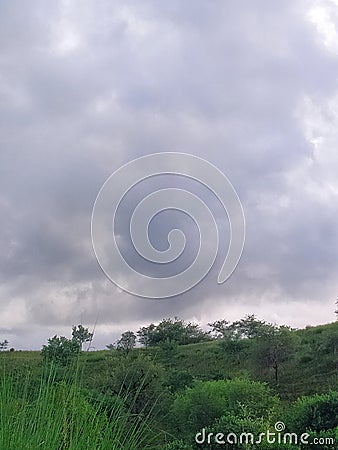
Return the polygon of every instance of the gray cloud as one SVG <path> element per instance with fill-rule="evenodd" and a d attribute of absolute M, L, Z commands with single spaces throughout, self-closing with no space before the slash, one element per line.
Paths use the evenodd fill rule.
<path fill-rule="evenodd" d="M 286 1 L 277 5 L 265 0 L 250 2 L 154 2 L 62 1 L 51 3 L 36 1 L 23 3 L 14 0 L 0 5 L 1 54 L 0 63 L 0 226 L 0 276 L 1 334 L 15 346 L 39 348 L 43 340 L 55 333 L 68 333 L 71 325 L 80 321 L 91 325 L 97 320 L 97 348 L 125 329 L 173 315 L 206 322 L 221 316 L 235 318 L 254 311 L 266 319 L 298 325 L 332 320 L 338 284 L 336 280 L 338 240 L 336 222 L 338 206 L 337 157 L 338 88 L 337 84 L 338 52 L 333 40 L 335 11 L 333 1 Z M 200 285 L 180 297 L 164 301 L 144 300 L 126 295 L 106 280 L 95 260 L 90 241 L 90 217 L 94 200 L 103 182 L 118 167 L 136 157 L 158 151 L 182 151 L 206 158 L 226 173 L 239 193 L 247 217 L 247 241 L 240 265 L 229 281 L 221 286 L 216 284 L 217 274 L 227 246 L 227 224 L 219 205 L 199 188 L 192 186 L 214 209 L 223 237 L 215 267 Z M 176 222 L 177 218 L 165 216 L 152 226 L 153 239 L 160 247 L 166 231 Z M 193 252 L 196 241 L 194 232 L 182 218 L 178 219 L 191 234 L 189 251 Z M 122 245 L 129 257 L 134 258 L 126 232 L 122 234 Z M 126 230 L 129 212 L 125 208 L 119 222 L 121 230 Z M 160 186 L 181 184 L 175 179 L 160 182 Z M 130 205 L 147 190 L 140 187 Z"/>

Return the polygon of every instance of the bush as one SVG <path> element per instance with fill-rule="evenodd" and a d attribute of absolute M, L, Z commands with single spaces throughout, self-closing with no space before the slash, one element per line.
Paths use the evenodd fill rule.
<path fill-rule="evenodd" d="M 192 386 L 194 380 L 192 375 L 186 370 L 182 370 L 174 369 L 169 372 L 166 384 L 169 388 L 171 392 L 176 392 Z"/>
<path fill-rule="evenodd" d="M 215 419 L 219 419 L 227 413 L 240 414 L 244 408 L 251 417 L 256 418 L 272 416 L 279 407 L 279 399 L 273 395 L 271 390 L 266 384 L 258 382 L 254 382 L 242 379 L 234 380 L 222 380 L 216 381 L 196 382 L 192 388 L 188 388 L 182 393 L 177 396 L 172 407 L 170 423 L 171 421 L 172 431 L 181 437 L 191 438 L 198 430 L 210 426 L 214 423 Z"/>
<path fill-rule="evenodd" d="M 335 429 L 338 425 L 338 417 L 337 413 L 338 409 L 338 391 L 330 391 L 329 393 L 318 395 L 301 397 L 291 406 L 288 416 L 288 423 L 292 431 L 302 433 L 306 431 L 314 431 L 316 432 Z"/>
<path fill-rule="evenodd" d="M 164 450 L 193 450 L 193 447 L 189 444 L 184 443 L 182 440 L 176 440 L 166 445 Z"/>
<path fill-rule="evenodd" d="M 226 448 L 233 450 L 251 449 L 264 450 L 268 449 L 272 450 L 272 447 L 267 444 L 263 438 L 261 443 L 255 443 L 259 437 L 260 433 L 266 433 L 271 427 L 267 419 L 249 417 L 251 416 L 246 414 L 245 407 L 242 412 L 236 415 L 228 413 L 215 421 L 213 425 L 199 432 L 196 436 L 200 441 L 194 442 L 194 448 L 197 450 L 201 449 L 201 441 L 204 437 L 203 450 L 223 450 Z M 215 436 L 220 433 L 223 433 L 223 437 L 219 436 L 217 440 L 223 440 L 223 443 L 217 443 Z M 209 444 L 207 441 L 209 433 L 213 433 L 212 434 Z M 278 444 L 278 446 L 281 450 L 286 448 Z M 229 436 L 230 442 L 227 442 L 227 437 Z M 246 434 L 241 438 L 242 433 Z"/>
<path fill-rule="evenodd" d="M 68 339 L 63 336 L 59 337 L 56 335 L 49 339 L 48 340 L 48 345 L 43 345 L 41 353 L 46 362 L 53 362 L 57 364 L 65 365 L 72 361 L 80 352 L 80 344 L 78 340 L 74 339 Z"/>
<path fill-rule="evenodd" d="M 337 448 L 337 445 L 332 444 L 332 439 L 334 440 L 334 444 L 338 442 L 338 427 L 334 430 L 330 430 L 318 432 L 309 432 L 310 436 L 308 440 L 308 442 L 312 442 L 311 446 L 311 450 L 332 450 Z M 308 448 L 302 446 L 301 448 L 303 449 Z"/>
<path fill-rule="evenodd" d="M 112 390 L 116 395 L 120 395 L 124 397 L 128 407 L 133 414 L 148 413 L 154 410 L 156 403 L 158 409 L 162 403 L 163 397 L 159 403 L 159 398 L 163 396 L 163 368 L 158 364 L 153 362 L 147 357 L 140 355 L 135 359 L 130 354 L 130 357 L 125 357 L 114 361 L 114 365 L 112 369 L 111 376 L 112 382 L 111 386 Z"/>

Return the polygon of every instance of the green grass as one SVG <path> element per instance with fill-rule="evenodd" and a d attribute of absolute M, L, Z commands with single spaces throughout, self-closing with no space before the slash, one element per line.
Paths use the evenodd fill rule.
<path fill-rule="evenodd" d="M 255 341 L 248 341 L 241 351 L 232 356 L 216 341 L 180 346 L 169 354 L 159 348 L 140 348 L 132 350 L 127 358 L 114 350 L 107 350 L 81 353 L 74 367 L 60 366 L 47 369 L 39 352 L 17 351 L 0 353 L 0 450 L 80 450 L 85 449 L 106 450 L 163 450 L 166 440 L 172 440 L 165 425 L 170 407 L 175 395 L 167 390 L 167 377 L 174 372 L 188 373 L 196 380 L 211 380 L 244 378 L 267 382 L 286 408 L 298 397 L 328 392 L 338 388 L 338 322 L 330 324 L 293 331 L 297 343 L 294 353 L 279 367 L 279 385 L 275 384 L 273 372 L 268 370 L 257 372 L 250 361 L 250 351 Z M 141 355 L 148 356 L 152 362 L 159 363 L 161 374 L 155 384 L 163 394 L 156 403 L 150 390 L 151 380 L 143 380 L 140 374 L 139 392 L 133 392 L 134 400 L 129 393 L 116 392 L 116 374 L 122 369 L 122 376 L 130 364 L 135 364 Z M 147 412 L 133 408 L 144 386 L 155 409 Z M 141 365 L 133 376 L 138 376 L 143 369 Z M 160 402 L 162 414 L 157 413 L 156 408 Z"/>
<path fill-rule="evenodd" d="M 150 435 L 146 420 L 133 417 L 126 411 L 122 400 L 117 397 L 110 400 L 109 414 L 105 413 L 101 403 L 105 400 L 92 401 L 86 396 L 78 381 L 77 367 L 69 371 L 75 375 L 56 381 L 55 370 L 51 368 L 43 373 L 38 379 L 30 373 L 22 374 L 2 374 L 0 381 L 1 385 L 0 396 L 0 450 L 36 450 L 40 449 L 57 450 L 83 450 L 87 449 L 104 450 L 130 450 L 154 448 L 151 444 Z"/>
<path fill-rule="evenodd" d="M 337 371 L 338 363 L 338 349 L 335 353 L 327 344 L 330 340 L 338 346 L 338 322 L 294 331 L 298 339 L 296 351 L 292 358 L 281 364 L 279 386 L 274 386 L 273 373 L 258 374 L 253 372 L 247 352 L 248 350 L 239 353 L 235 359 L 222 350 L 216 341 L 180 346 L 175 354 L 166 359 L 158 348 L 132 350 L 136 354 L 142 353 L 150 356 L 168 369 L 186 370 L 197 379 L 205 380 L 220 379 L 230 379 L 242 376 L 267 382 L 276 389 L 283 399 L 292 400 L 301 395 L 307 395 L 324 392 L 330 389 L 336 389 L 338 385 Z M 80 364 L 84 374 L 82 381 L 85 386 L 93 389 L 103 387 L 109 384 L 110 375 L 114 362 L 116 351 L 108 350 L 91 352 L 83 352 L 80 359 Z M 39 352 L 14 351 L 16 352 L 1 352 L 0 357 L 8 372 L 24 370 L 28 367 L 37 376 L 41 374 L 42 360 Z"/>
<path fill-rule="evenodd" d="M 338 322 L 294 331 L 298 341 L 295 353 L 290 359 L 280 365 L 280 385 L 275 387 L 272 372 L 268 372 L 261 374 L 254 373 L 250 364 L 250 359 L 246 351 L 240 352 L 235 359 L 222 350 L 216 341 L 180 346 L 175 354 L 166 359 L 158 348 L 140 349 L 132 350 L 136 354 L 142 353 L 161 363 L 168 369 L 186 370 L 197 379 L 205 380 L 220 379 L 230 379 L 243 376 L 268 382 L 287 401 L 297 398 L 298 396 L 324 392 L 330 389 L 337 389 L 338 383 Z M 92 352 L 83 352 L 80 359 L 80 364 L 84 373 L 82 380 L 85 386 L 94 389 L 108 385 L 112 368 L 116 363 L 115 359 L 116 351 L 112 350 L 103 350 Z M 37 375 L 41 374 L 42 360 L 39 352 L 14 351 L 16 352 L 1 352 L 0 357 L 6 367 L 6 371 L 19 371 L 27 368 Z M 336 345 L 336 352 L 329 347 L 328 342 Z"/>

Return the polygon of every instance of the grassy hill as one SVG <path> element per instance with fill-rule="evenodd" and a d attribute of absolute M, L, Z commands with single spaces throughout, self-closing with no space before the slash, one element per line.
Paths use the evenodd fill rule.
<path fill-rule="evenodd" d="M 0 420 L 3 425 L 3 432 L 0 436 L 0 448 L 30 450 L 46 440 L 50 449 L 87 449 L 89 441 L 96 449 L 141 450 L 196 450 L 192 436 L 205 425 L 217 431 L 221 423 L 232 430 L 249 426 L 257 432 L 272 429 L 276 420 L 285 417 L 289 426 L 297 427 L 300 417 L 305 425 L 299 431 L 309 430 L 316 436 L 338 439 L 338 429 L 334 412 L 338 406 L 338 322 L 286 332 L 293 344 L 278 364 L 278 378 L 273 367 L 258 358 L 259 338 L 239 339 L 235 348 L 227 345 L 227 339 L 216 339 L 188 345 L 167 344 L 158 347 L 138 348 L 125 352 L 114 349 L 80 353 L 78 358 L 66 364 L 46 365 L 39 351 L 6 351 L 0 353 Z M 23 431 L 31 426 L 29 444 Z M 259 411 L 265 411 L 265 403 L 271 408 L 261 418 Z M 334 449 L 336 444 L 332 443 L 320 449 Z M 287 446 L 280 449 L 296 450 L 300 448 Z M 118 436 L 127 436 L 123 444 Z M 229 406 L 233 412 L 229 416 Z"/>
<path fill-rule="evenodd" d="M 242 377 L 267 382 L 284 400 L 291 400 L 302 395 L 325 392 L 330 389 L 338 389 L 338 322 L 292 331 L 296 338 L 296 347 L 293 355 L 281 364 L 279 382 L 277 386 L 274 380 L 272 370 L 260 370 L 253 366 L 250 356 L 251 348 L 255 345 L 255 340 L 249 341 L 247 347 L 234 355 L 226 351 L 221 345 L 219 340 L 179 346 L 169 353 L 158 347 L 132 349 L 128 357 L 135 358 L 139 355 L 143 355 L 164 366 L 167 371 L 186 371 L 194 378 L 204 380 L 232 379 L 238 377 Z M 114 350 L 103 350 L 91 352 L 82 352 L 79 364 L 83 367 L 85 384 L 90 388 L 101 387 L 108 383 L 111 371 L 118 352 Z M 42 365 L 42 358 L 38 351 L 16 351 L 14 352 L 3 352 L 0 356 L 6 371 L 19 370 L 40 373 Z"/>

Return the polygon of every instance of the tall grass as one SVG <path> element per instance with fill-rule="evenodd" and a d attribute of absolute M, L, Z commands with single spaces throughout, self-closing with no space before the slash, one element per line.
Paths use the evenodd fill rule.
<path fill-rule="evenodd" d="M 149 440 L 149 436 L 147 422 L 131 415 L 126 411 L 123 400 L 118 397 L 110 400 L 111 406 L 108 414 L 101 405 L 101 400 L 94 402 L 88 399 L 79 385 L 76 369 L 71 371 L 72 375 L 57 381 L 54 368 L 50 367 L 37 381 L 28 373 L 24 375 L 7 374 L 3 373 L 0 380 L 0 450 L 37 450 L 41 449 L 56 450 L 140 450 L 154 448 Z"/>

